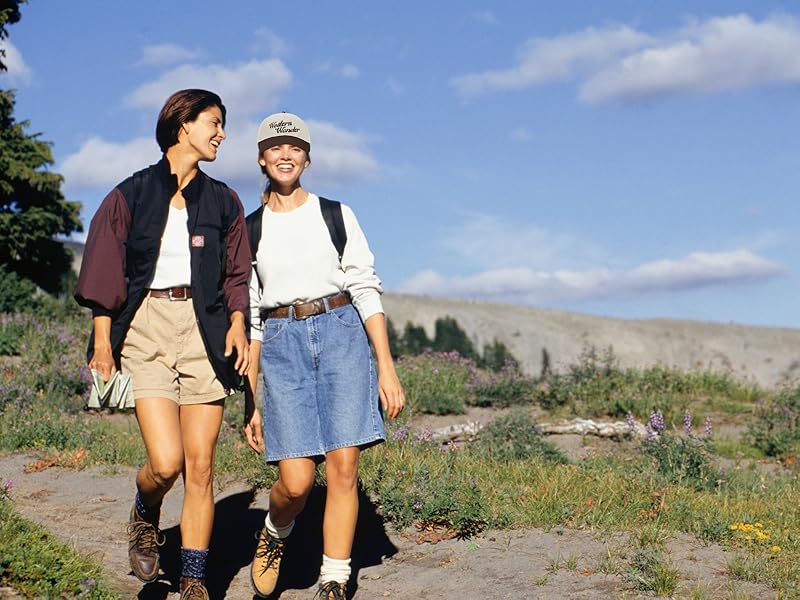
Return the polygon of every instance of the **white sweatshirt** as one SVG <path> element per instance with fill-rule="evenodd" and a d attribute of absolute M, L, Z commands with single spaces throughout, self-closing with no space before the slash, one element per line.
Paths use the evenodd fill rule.
<path fill-rule="evenodd" d="M 290 212 L 273 212 L 265 205 L 262 218 L 262 232 L 256 256 L 257 268 L 263 289 L 259 290 L 259 279 L 251 270 L 250 283 L 251 340 L 261 340 L 261 311 L 281 306 L 305 302 L 347 290 L 364 323 L 373 314 L 384 312 L 380 298 L 382 287 L 374 267 L 374 257 L 352 210 L 342 203 L 342 213 L 347 239 L 341 264 L 322 215 L 318 196 L 309 192 L 307 202 Z"/>

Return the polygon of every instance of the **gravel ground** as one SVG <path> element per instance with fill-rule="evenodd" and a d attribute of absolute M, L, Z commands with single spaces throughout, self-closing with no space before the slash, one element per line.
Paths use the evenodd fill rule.
<path fill-rule="evenodd" d="M 435 599 L 494 598 L 576 599 L 647 598 L 653 594 L 638 592 L 621 576 L 599 573 L 600 561 L 626 554 L 625 536 L 602 537 L 588 530 L 538 530 L 488 531 L 470 540 L 442 539 L 412 530 L 397 532 L 384 525 L 373 503 L 363 498 L 353 558 L 353 575 L 349 598 L 365 599 L 401 597 Z M 101 562 L 110 583 L 124 598 L 158 599 L 177 598 L 180 500 L 183 494 L 179 483 L 164 501 L 161 523 L 168 540 L 163 549 L 163 576 L 159 581 L 144 586 L 129 573 L 125 528 L 133 492 L 134 468 L 109 469 L 96 467 L 79 470 L 56 468 L 26 474 L 25 467 L 37 459 L 34 455 L 0 455 L 0 478 L 13 480 L 12 498 L 22 515 L 47 527 L 54 535 Z M 218 490 L 209 577 L 212 598 L 253 599 L 248 566 L 256 545 L 253 534 L 264 520 L 268 496 L 233 483 Z M 683 577 L 674 598 L 689 598 L 702 591 L 702 598 L 729 598 L 736 592 L 740 598 L 775 598 L 770 588 L 730 579 L 725 567 L 730 556 L 718 546 L 703 545 L 687 536 L 678 536 L 667 544 L 669 556 Z M 321 490 L 315 490 L 287 548 L 277 599 L 311 599 L 315 591 L 321 552 L 320 523 Z M 0 598 L 15 598 L 13 590 L 0 588 Z"/>

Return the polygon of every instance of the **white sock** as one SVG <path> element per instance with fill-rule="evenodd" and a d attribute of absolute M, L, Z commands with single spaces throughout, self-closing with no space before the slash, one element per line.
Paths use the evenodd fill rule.
<path fill-rule="evenodd" d="M 330 581 L 335 581 L 342 584 L 346 584 L 350 578 L 351 569 L 350 565 L 351 559 L 334 559 L 323 554 L 323 558 L 320 573 L 320 583 L 324 583 Z"/>
<path fill-rule="evenodd" d="M 269 535 L 274 538 L 282 539 L 288 537 L 291 533 L 295 523 L 294 519 L 288 524 L 286 526 L 278 527 L 273 523 L 270 517 L 270 513 L 267 513 L 265 520 L 265 527 Z"/>

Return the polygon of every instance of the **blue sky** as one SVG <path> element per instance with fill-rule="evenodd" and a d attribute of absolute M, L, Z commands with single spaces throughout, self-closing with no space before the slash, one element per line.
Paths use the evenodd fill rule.
<path fill-rule="evenodd" d="M 22 8 L 22 20 L 8 29 L 7 72 L 0 85 L 17 89 L 16 118 L 31 120 L 30 131 L 53 143 L 56 171 L 64 175 L 66 197 L 82 202 L 86 224 L 104 195 L 128 174 L 160 158 L 153 132 L 158 111 L 169 93 L 185 87 L 203 87 L 219 92 L 228 109 L 227 136 L 216 162 L 203 168 L 238 190 L 247 211 L 255 209 L 263 180 L 256 162 L 255 133 L 261 118 L 280 109 L 297 113 L 308 122 L 312 136 L 312 166 L 303 178 L 305 188 L 352 205 L 376 255 L 378 271 L 388 291 L 490 300 L 625 318 L 670 318 L 800 327 L 799 219 L 795 198 L 800 180 L 800 11 L 793 2 L 560 1 L 483 3 L 444 1 L 305 3 L 288 5 L 258 0 L 240 0 L 220 9 L 220 2 L 108 1 L 48 2 L 33 0 Z"/>

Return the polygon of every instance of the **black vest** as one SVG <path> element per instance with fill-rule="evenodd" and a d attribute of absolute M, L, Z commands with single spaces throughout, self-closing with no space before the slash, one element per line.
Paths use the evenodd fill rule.
<path fill-rule="evenodd" d="M 192 300 L 200 331 L 210 361 L 217 377 L 226 389 L 240 389 L 241 378 L 232 367 L 236 356 L 224 357 L 225 339 L 230 323 L 225 302 L 223 284 L 227 259 L 227 233 L 230 225 L 240 214 L 239 208 L 227 186 L 198 171 L 197 175 L 183 190 L 186 203 L 190 241 Z M 160 162 L 134 174 L 117 186 L 125 198 L 131 213 L 131 221 L 126 249 L 126 276 L 128 280 L 127 297 L 118 314 L 112 319 L 111 338 L 112 347 L 118 366 L 120 351 L 131 322 L 148 291 L 147 284 L 152 280 L 169 209 L 170 200 L 177 190 L 177 177 L 171 173 L 168 161 L 164 157 Z M 94 345 L 90 339 L 90 351 Z"/>

